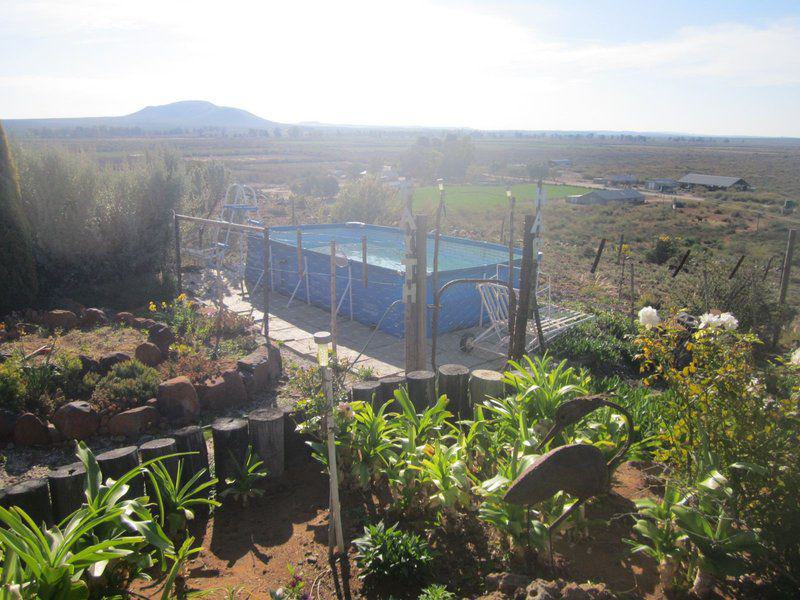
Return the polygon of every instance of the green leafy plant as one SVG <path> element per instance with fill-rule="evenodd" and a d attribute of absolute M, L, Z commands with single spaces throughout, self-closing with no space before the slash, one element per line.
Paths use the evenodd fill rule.
<path fill-rule="evenodd" d="M 309 593 L 304 591 L 306 587 L 306 582 L 301 573 L 298 573 L 292 565 L 288 563 L 287 567 L 290 577 L 289 582 L 284 586 L 270 591 L 270 597 L 274 600 L 306 600 L 310 597 Z"/>
<path fill-rule="evenodd" d="M 418 600 L 456 600 L 456 596 L 454 593 L 447 590 L 446 586 L 438 584 L 432 584 L 423 589 L 417 599 Z"/>
<path fill-rule="evenodd" d="M 216 479 L 202 480 L 207 470 L 203 469 L 196 473 L 186 481 L 183 476 L 184 460 L 178 460 L 174 477 L 162 462 L 153 463 L 146 469 L 146 473 L 151 483 L 150 491 L 154 498 L 158 509 L 159 523 L 171 540 L 175 540 L 186 528 L 188 521 L 194 519 L 196 507 L 206 507 L 211 508 L 219 506 L 218 502 L 207 497 L 206 491 L 218 483 Z"/>
<path fill-rule="evenodd" d="M 135 359 L 115 364 L 109 372 L 97 382 L 92 395 L 92 402 L 102 410 L 114 413 L 144 404 L 147 400 L 155 396 L 160 380 L 159 372 Z"/>
<path fill-rule="evenodd" d="M 203 551 L 201 547 L 193 547 L 196 538 L 190 536 L 176 549 L 170 549 L 166 554 L 166 558 L 171 561 L 171 565 L 166 577 L 164 585 L 161 592 L 161 600 L 182 600 L 195 597 L 200 597 L 208 594 L 208 592 L 188 592 L 184 573 L 187 562 L 193 557 Z"/>
<path fill-rule="evenodd" d="M 4 362 L 0 363 L 0 407 L 14 413 L 21 412 L 25 405 L 25 400 L 27 389 L 19 363 L 13 360 L 7 360 Z"/>
<path fill-rule="evenodd" d="M 360 577 L 381 583 L 407 581 L 418 581 L 425 576 L 433 560 L 433 555 L 427 543 L 419 535 L 398 530 L 396 524 L 387 528 L 382 521 L 365 527 L 363 536 L 353 541 L 357 549 L 356 562 L 361 571 Z"/>
<path fill-rule="evenodd" d="M 221 497 L 225 498 L 230 496 L 246 507 L 252 499 L 263 495 L 264 490 L 257 487 L 258 482 L 267 476 L 268 472 L 263 466 L 263 461 L 259 460 L 253 450 L 252 446 L 248 446 L 244 462 L 240 463 L 232 456 L 232 461 L 235 466 L 235 475 L 231 478 L 226 478 L 225 483 L 227 487 L 221 493 Z"/>

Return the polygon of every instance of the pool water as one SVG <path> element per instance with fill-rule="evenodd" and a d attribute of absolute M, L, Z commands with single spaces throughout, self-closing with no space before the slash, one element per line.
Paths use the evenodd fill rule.
<path fill-rule="evenodd" d="M 303 249 L 329 255 L 331 239 L 336 241 L 337 254 L 341 254 L 353 261 L 362 261 L 362 236 L 367 236 L 367 263 L 395 271 L 404 271 L 403 257 L 405 252 L 405 241 L 403 231 L 395 228 L 370 226 L 365 227 L 342 225 L 332 226 L 300 226 Z M 440 236 L 439 271 L 457 270 L 488 266 L 508 262 L 508 251 L 500 245 L 446 236 Z M 270 240 L 297 247 L 297 227 L 281 227 L 270 229 Z M 427 272 L 432 273 L 434 245 L 434 236 L 429 234 L 427 248 Z"/>

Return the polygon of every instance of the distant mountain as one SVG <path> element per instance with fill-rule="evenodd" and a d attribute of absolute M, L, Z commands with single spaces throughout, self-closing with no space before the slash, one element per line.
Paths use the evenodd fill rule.
<path fill-rule="evenodd" d="M 27 129 L 42 128 L 60 129 L 65 128 L 73 129 L 79 127 L 89 128 L 96 127 L 112 127 L 131 128 L 136 127 L 150 131 L 159 131 L 181 129 L 221 128 L 230 130 L 255 129 L 268 129 L 280 124 L 264 119 L 242 109 L 219 106 L 207 101 L 180 101 L 163 105 L 146 107 L 129 115 L 112 117 L 61 118 L 39 119 L 12 119 L 3 121 L 5 128 L 14 131 L 23 131 Z"/>

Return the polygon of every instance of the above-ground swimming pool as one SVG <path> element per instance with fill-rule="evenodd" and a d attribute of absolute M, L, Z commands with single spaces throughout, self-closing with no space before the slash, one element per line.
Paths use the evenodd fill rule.
<path fill-rule="evenodd" d="M 386 313 L 392 303 L 403 298 L 405 239 L 402 229 L 381 226 L 354 224 L 327 224 L 270 228 L 271 288 L 288 296 L 295 293 L 295 302 L 306 302 L 330 309 L 330 242 L 336 241 L 337 255 L 342 257 L 336 270 L 337 296 L 340 314 L 368 325 L 376 325 L 383 318 L 379 329 L 402 337 L 404 326 L 402 302 Z M 498 277 L 505 281 L 508 270 L 508 248 L 502 245 L 448 236 L 440 236 L 438 286 L 454 279 Z M 439 333 L 477 326 L 481 311 L 480 298 L 474 284 L 453 285 L 443 296 L 439 320 Z M 251 234 L 248 238 L 245 278 L 248 289 L 254 289 L 263 271 L 263 235 Z M 429 234 L 427 244 L 428 304 L 433 304 L 432 273 L 434 238 Z M 362 237 L 367 239 L 367 280 L 365 286 L 362 247 Z M 298 228 L 302 238 L 302 257 L 298 265 Z M 428 336 L 431 328 L 431 309 L 428 309 Z"/>

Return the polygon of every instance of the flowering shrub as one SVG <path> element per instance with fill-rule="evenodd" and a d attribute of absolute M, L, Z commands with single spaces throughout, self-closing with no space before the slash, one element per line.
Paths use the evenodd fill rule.
<path fill-rule="evenodd" d="M 160 380 L 160 376 L 156 370 L 143 364 L 139 360 L 135 359 L 119 363 L 113 366 L 107 375 L 97 381 L 92 396 L 92 401 L 100 411 L 111 414 L 144 404 L 149 399 L 155 396 Z M 93 375 L 87 375 L 89 381 L 94 382 Z"/>
<path fill-rule="evenodd" d="M 647 250 L 645 256 L 647 261 L 659 265 L 664 263 L 677 253 L 678 247 L 674 239 L 666 235 L 660 235 L 657 239 L 651 249 Z"/>

